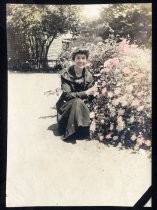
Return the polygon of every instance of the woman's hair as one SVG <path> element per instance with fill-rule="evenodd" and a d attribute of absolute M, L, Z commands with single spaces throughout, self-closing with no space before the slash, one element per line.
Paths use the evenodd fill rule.
<path fill-rule="evenodd" d="M 88 60 L 89 55 L 89 51 L 86 49 L 79 48 L 75 48 L 73 51 L 71 56 L 73 61 L 75 60 L 75 56 L 78 54 L 84 54 Z"/>

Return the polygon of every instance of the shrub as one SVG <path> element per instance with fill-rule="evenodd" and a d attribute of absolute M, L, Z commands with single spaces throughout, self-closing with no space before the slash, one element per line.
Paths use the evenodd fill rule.
<path fill-rule="evenodd" d="M 98 88 L 98 93 L 89 106 L 91 113 L 91 130 L 93 137 L 98 139 L 102 142 L 116 146 L 119 145 L 129 148 L 137 149 L 141 148 L 148 149 L 151 147 L 151 50 L 140 48 L 136 45 L 131 44 L 125 39 L 118 44 L 114 41 L 109 39 L 107 43 L 100 42 L 96 45 L 92 44 L 86 44 L 91 53 L 89 59 L 90 63 L 89 65 L 94 77 L 95 83 Z"/>

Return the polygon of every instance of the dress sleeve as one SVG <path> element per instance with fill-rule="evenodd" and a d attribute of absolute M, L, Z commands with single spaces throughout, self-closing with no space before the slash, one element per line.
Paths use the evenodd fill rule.
<path fill-rule="evenodd" d="M 91 80 L 87 85 L 87 89 L 88 89 L 92 87 L 93 87 L 94 83 L 94 80 L 92 78 Z"/>
<path fill-rule="evenodd" d="M 86 91 L 74 92 L 72 92 L 70 84 L 69 85 L 67 81 L 65 81 L 61 76 L 61 85 L 63 92 L 65 100 L 71 100 L 69 99 L 77 98 L 86 99 L 87 97 Z"/>
<path fill-rule="evenodd" d="M 88 89 L 94 86 L 94 80 L 92 75 L 89 71 L 88 73 L 88 77 L 86 89 Z"/>

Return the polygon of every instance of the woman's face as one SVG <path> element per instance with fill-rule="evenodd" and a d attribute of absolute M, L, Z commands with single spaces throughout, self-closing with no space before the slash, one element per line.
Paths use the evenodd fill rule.
<path fill-rule="evenodd" d="M 85 54 L 76 54 L 74 61 L 75 62 L 75 66 L 76 66 L 81 69 L 82 69 L 86 66 L 87 60 L 87 59 Z"/>

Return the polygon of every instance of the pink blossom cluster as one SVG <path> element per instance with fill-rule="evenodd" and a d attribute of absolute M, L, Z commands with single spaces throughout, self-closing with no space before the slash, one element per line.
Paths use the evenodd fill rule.
<path fill-rule="evenodd" d="M 151 54 L 150 50 L 140 48 L 135 45 L 131 45 L 125 38 L 121 43 L 116 43 L 115 41 L 107 43 L 99 43 L 93 47 L 92 43 L 92 49 L 89 60 L 90 60 L 90 67 L 95 79 L 95 81 L 99 89 L 99 93 L 93 100 L 90 106 L 91 114 L 91 130 L 94 136 L 105 143 L 110 143 L 114 145 L 118 145 L 120 144 L 124 146 L 138 149 L 141 148 L 149 149 L 151 146 Z M 90 44 L 87 45 L 90 51 Z"/>

